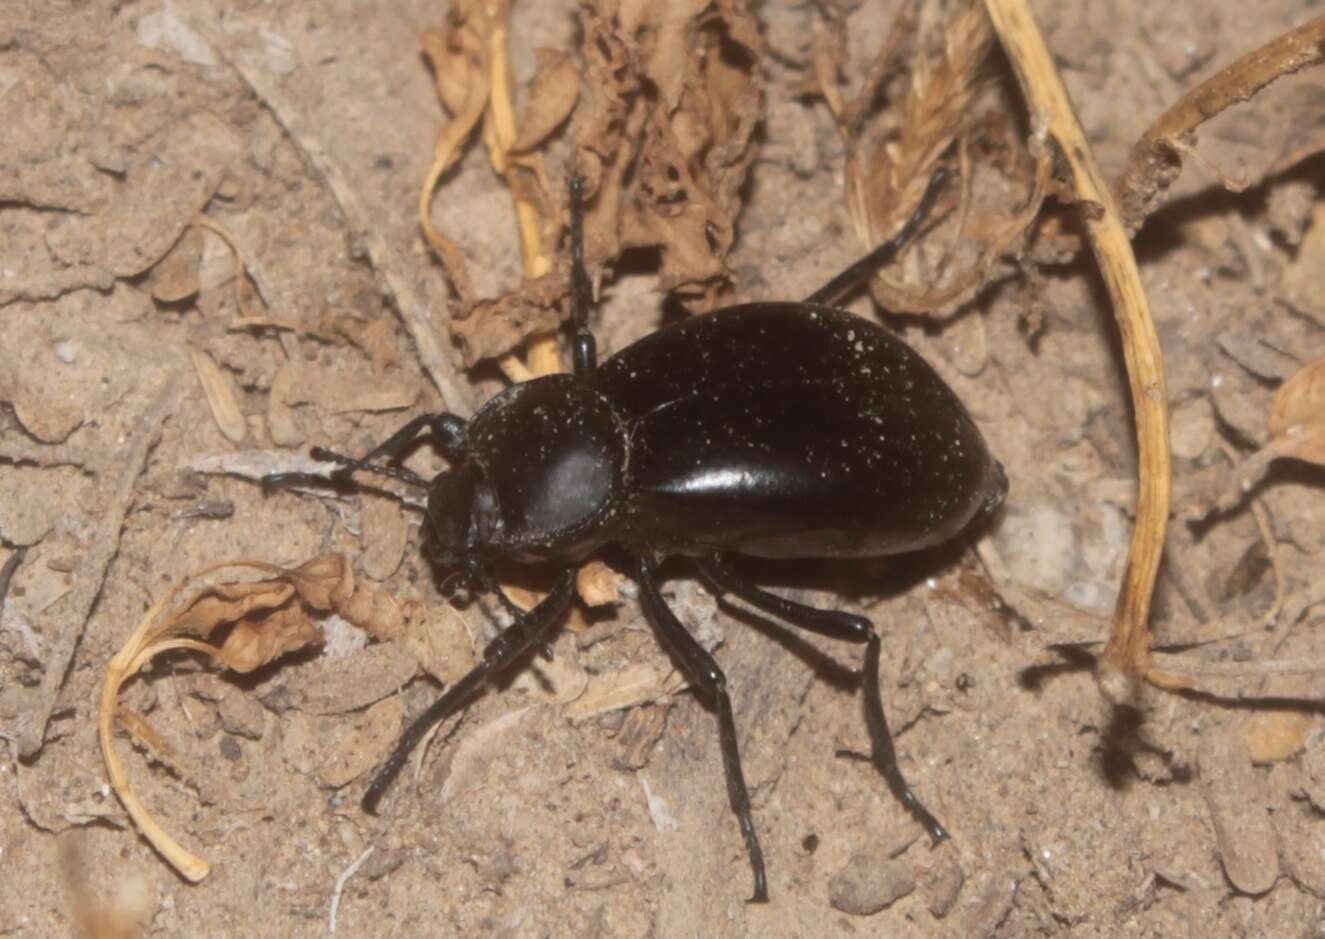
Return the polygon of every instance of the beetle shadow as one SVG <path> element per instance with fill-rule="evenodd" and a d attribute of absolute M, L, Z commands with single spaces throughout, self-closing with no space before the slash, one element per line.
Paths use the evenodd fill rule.
<path fill-rule="evenodd" d="M 1165 751 L 1149 742 L 1143 733 L 1144 715 L 1138 709 L 1127 706 L 1112 707 L 1107 724 L 1099 729 L 1099 744 L 1095 760 L 1096 767 L 1109 788 L 1124 792 L 1140 775 L 1134 758 L 1139 752 L 1146 752 L 1164 759 Z M 1060 660 L 1027 666 L 1018 672 L 1018 685 L 1024 690 L 1038 695 L 1051 680 L 1070 674 L 1095 671 L 1096 657 L 1085 646 L 1063 644 L 1051 646 L 1050 650 L 1060 656 Z"/>
<path fill-rule="evenodd" d="M 1099 728 L 1100 738 L 1097 767 L 1103 779 L 1114 789 L 1124 791 L 1144 776 L 1136 760 L 1141 753 L 1156 758 L 1167 766 L 1172 782 L 1178 784 L 1190 783 L 1195 776 L 1194 768 L 1181 760 L 1181 755 L 1147 733 L 1145 713 L 1127 704 L 1112 707 L 1107 724 Z M 1284 696 L 1254 698 L 1230 697 L 1193 689 L 1175 689 L 1171 693 L 1183 698 L 1228 710 L 1247 712 L 1291 711 L 1325 715 L 1325 699 Z M 1094 670 L 1096 658 L 1082 646 L 1053 646 L 1063 661 L 1027 667 L 1019 674 L 1019 681 L 1023 688 L 1038 693 L 1048 681 L 1063 674 Z"/>

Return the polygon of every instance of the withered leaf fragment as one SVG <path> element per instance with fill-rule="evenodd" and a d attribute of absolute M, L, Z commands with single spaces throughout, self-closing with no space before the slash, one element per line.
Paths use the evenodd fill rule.
<path fill-rule="evenodd" d="M 382 638 L 402 632 L 402 613 L 389 596 L 369 586 L 357 583 L 345 558 L 335 554 L 316 557 L 292 570 L 248 559 L 223 563 L 192 574 L 151 607 L 108 666 L 99 709 L 98 736 L 110 783 L 140 832 L 174 868 L 191 881 L 201 881 L 211 870 L 207 862 L 183 848 L 152 816 L 132 788 L 114 746 L 114 726 L 118 717 L 139 743 L 173 765 L 178 761 L 171 747 L 141 716 L 119 711 L 118 702 L 121 687 L 161 653 L 178 649 L 202 652 L 235 672 L 250 672 L 292 652 L 322 641 L 322 630 L 315 617 L 332 612 Z M 217 571 L 229 568 L 250 568 L 268 576 L 265 580 L 197 584 Z M 213 637 L 225 635 L 218 646 Z M 192 587 L 187 600 L 179 600 Z"/>

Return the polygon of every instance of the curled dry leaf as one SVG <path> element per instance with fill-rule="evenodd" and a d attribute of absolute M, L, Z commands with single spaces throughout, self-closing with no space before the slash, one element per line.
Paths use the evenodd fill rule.
<path fill-rule="evenodd" d="M 347 561 L 339 555 L 323 555 L 291 570 L 248 559 L 225 563 L 192 574 L 150 608 L 136 629 L 109 663 L 100 701 L 98 736 L 111 785 L 140 832 L 173 867 L 192 882 L 201 880 L 210 872 L 208 862 L 184 849 L 155 819 L 134 792 L 114 747 L 113 730 L 117 718 L 139 743 L 176 765 L 178 761 L 168 743 L 140 716 L 121 711 L 118 704 L 121 687 L 160 653 L 180 649 L 202 652 L 231 670 L 247 673 L 291 652 L 322 641 L 322 630 L 313 617 L 333 612 L 377 635 L 394 635 L 401 630 L 399 609 L 381 592 L 356 583 Z M 197 585 L 206 577 L 229 567 L 261 571 L 268 579 L 253 582 L 227 581 Z M 213 637 L 225 635 L 219 646 Z M 192 587 L 187 599 L 179 599 Z"/>
<path fill-rule="evenodd" d="M 578 100 L 580 91 L 579 72 L 575 64 L 564 52 L 540 49 L 534 52 L 540 67 L 533 80 L 516 139 L 510 147 L 512 152 L 519 153 L 533 149 L 554 132 L 570 115 Z"/>
<path fill-rule="evenodd" d="M 1236 507 L 1266 476 L 1277 459 L 1290 458 L 1325 466 L 1325 356 L 1306 365 L 1281 385 L 1274 398 L 1269 419 L 1270 440 L 1265 446 L 1245 458 L 1230 470 L 1218 472 L 1190 481 L 1180 509 L 1186 518 L 1199 520 L 1214 512 L 1227 512 Z"/>

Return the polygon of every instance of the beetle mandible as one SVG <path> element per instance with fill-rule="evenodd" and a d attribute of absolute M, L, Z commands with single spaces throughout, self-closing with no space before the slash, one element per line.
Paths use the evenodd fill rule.
<path fill-rule="evenodd" d="M 716 711 L 727 789 L 753 867 L 754 901 L 768 900 L 765 866 L 740 761 L 733 711 L 722 669 L 666 605 L 656 570 L 665 556 L 690 556 L 709 586 L 813 633 L 864 645 L 863 696 L 874 764 L 891 790 L 937 843 L 949 834 L 912 791 L 900 771 L 881 701 L 879 636 L 865 616 L 796 603 L 748 583 L 728 565 L 729 553 L 769 558 L 882 556 L 940 544 L 1002 504 L 1007 477 L 957 396 L 919 355 L 884 327 L 830 305 L 894 256 L 924 220 L 946 175 L 940 169 L 899 233 L 800 302 L 752 302 L 685 319 L 636 341 L 599 365 L 588 319 L 591 290 L 583 259 L 583 182 L 569 181 L 573 372 L 524 381 L 494 396 L 468 421 L 449 413 L 419 415 L 360 460 L 314 448 L 314 457 L 339 463 L 342 478 L 357 470 L 383 471 L 427 489 L 424 553 L 438 568 L 459 568 L 475 589 L 494 593 L 515 619 L 484 650 L 482 662 L 414 720 L 371 782 L 362 803 L 371 813 L 426 731 L 478 694 L 486 682 L 533 649 L 543 648 L 573 601 L 577 566 L 598 548 L 613 542 L 633 554 L 642 608 L 663 643 Z M 487 570 L 499 558 L 563 567 L 553 592 L 527 612 L 514 606 Z M 438 449 L 451 465 L 429 482 L 398 466 L 373 464 L 382 458 L 395 463 L 425 441 Z"/>

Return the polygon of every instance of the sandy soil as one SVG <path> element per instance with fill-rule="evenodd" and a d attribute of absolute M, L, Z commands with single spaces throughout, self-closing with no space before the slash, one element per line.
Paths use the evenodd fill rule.
<path fill-rule="evenodd" d="M 0 14 L 0 564 L 22 547 L 0 628 L 0 936 L 323 936 L 358 936 L 540 936 L 1325 937 L 1325 758 L 1317 681 L 1245 677 L 1245 691 L 1318 702 L 1304 710 L 1255 708 L 1157 694 L 1138 740 L 1115 726 L 1083 657 L 1050 646 L 1102 639 L 1126 552 L 1135 463 L 1127 387 L 1106 295 L 1086 253 L 1067 264 L 1013 267 L 947 320 L 884 316 L 952 382 L 1008 468 L 1012 493 L 986 541 L 1010 580 L 1095 617 L 1018 616 L 990 602 L 1000 591 L 968 545 L 887 563 L 766 565 L 760 578 L 793 594 L 868 612 L 885 635 L 885 700 L 908 778 L 955 836 L 935 850 L 866 764 L 834 754 L 869 746 L 851 676 L 860 650 L 788 635 L 754 615 L 715 606 L 679 566 L 670 589 L 728 672 L 774 900 L 749 906 L 749 864 L 725 795 L 713 715 L 677 684 L 631 598 L 559 635 L 554 655 L 448 724 L 376 819 L 357 807 L 368 774 L 401 726 L 469 665 L 494 625 L 479 606 L 449 607 L 418 553 L 418 521 L 384 499 L 264 492 L 248 478 L 198 470 L 201 461 L 320 443 L 358 454 L 440 398 L 398 313 L 409 305 L 446 338 L 446 283 L 418 234 L 414 207 L 444 116 L 418 46 L 421 31 L 442 21 L 444 5 L 418 2 L 5 2 Z M 1215 472 L 1264 444 L 1274 388 L 1325 351 L 1325 219 L 1320 158 L 1270 169 L 1325 124 L 1325 73 L 1306 71 L 1202 129 L 1201 157 L 1254 185 L 1236 196 L 1192 166 L 1136 244 L 1168 363 L 1179 505 L 1229 481 Z M 363 580 L 424 612 L 411 642 L 372 643 L 341 619 L 328 624 L 325 645 L 236 678 L 187 656 L 161 659 L 125 696 L 178 754 L 171 770 L 118 740 L 134 785 L 165 826 L 214 867 L 196 886 L 175 874 L 136 833 L 108 785 L 95 734 L 104 669 L 148 606 L 190 571 L 232 557 L 291 566 L 323 552 L 344 552 Z M 1320 468 L 1285 463 L 1232 510 L 1193 526 L 1176 519 L 1153 617 L 1160 636 L 1216 663 L 1310 656 L 1317 647 L 1325 509 Z M 842 193 L 842 141 L 823 102 L 802 95 L 821 10 L 774 1 L 761 10 L 763 111 L 721 299 L 803 296 L 863 252 Z M 1055 2 L 1034 4 L 1106 174 L 1115 179 L 1133 142 L 1188 86 L 1314 14 L 1307 0 L 1162 4 L 1107 0 L 1065 14 Z M 480 297 L 513 289 L 521 275 L 514 216 L 481 146 L 472 146 L 438 198 L 435 218 L 456 237 Z M 665 303 L 648 257 L 606 286 L 599 336 L 607 354 L 659 323 Z M 517 85 L 531 81 L 537 48 L 574 49 L 574 3 L 518 7 L 512 46 Z M 858 82 L 885 33 L 894 4 L 869 2 L 848 14 L 846 83 Z M 440 358 L 469 409 L 502 386 L 495 367 L 461 370 L 459 352 L 444 339 Z M 634 681 L 651 690 L 652 703 L 621 710 L 584 707 L 585 697 Z M 201 211 L 242 247 L 252 279 L 236 282 L 234 254 L 214 232 L 187 225 Z M 239 408 L 229 419 L 198 378 L 208 362 Z M 995 65 L 1013 127 L 1024 120 L 1004 64 Z M 44 735 L 32 736 L 46 700 L 54 706 Z M 235 326 L 247 314 L 282 328 Z"/>

